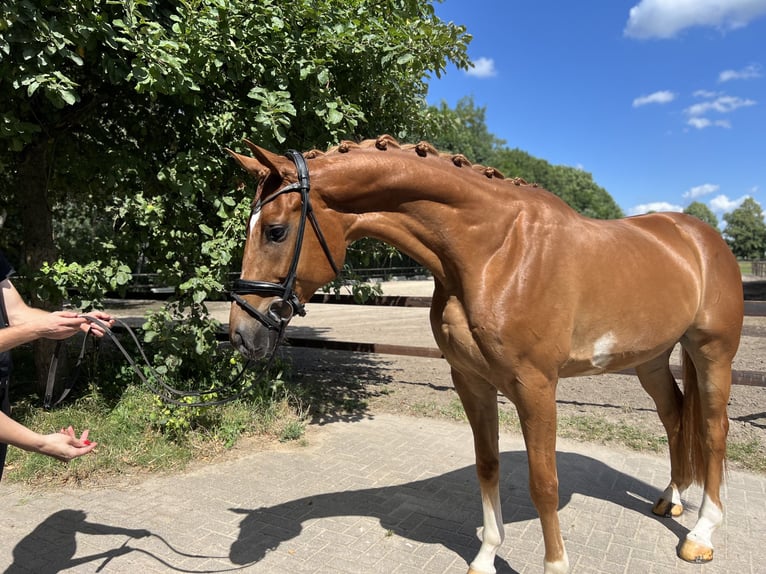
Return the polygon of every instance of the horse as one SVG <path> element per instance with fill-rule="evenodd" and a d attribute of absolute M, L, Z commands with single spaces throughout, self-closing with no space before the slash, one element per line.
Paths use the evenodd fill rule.
<path fill-rule="evenodd" d="M 478 554 L 468 567 L 469 574 L 494 574 L 495 556 L 505 537 L 499 494 L 498 391 L 516 405 L 528 456 L 530 494 L 543 528 L 545 574 L 564 574 L 570 567 L 558 517 L 558 480 L 556 462 L 556 386 L 559 378 L 635 369 L 643 389 L 652 397 L 668 438 L 671 480 L 651 510 L 659 516 L 678 517 L 683 511 L 682 493 L 694 482 L 704 487 L 696 523 L 679 544 L 678 557 L 691 563 L 713 560 L 713 535 L 724 519 L 720 491 L 724 472 L 732 362 L 738 348 L 743 319 L 743 293 L 739 265 L 718 231 L 694 217 L 678 213 L 658 213 L 613 220 L 596 220 L 580 215 L 554 194 L 519 178 L 509 179 L 493 168 L 473 164 L 461 155 L 442 154 L 427 142 L 404 145 L 387 135 L 358 143 L 345 141 L 325 151 L 273 153 L 246 140 L 251 156 L 226 150 L 258 182 L 249 219 L 240 279 L 235 282 L 229 324 L 230 342 L 246 357 L 258 360 L 274 353 L 292 316 L 305 314 L 304 305 L 314 292 L 338 275 L 349 243 L 370 236 L 392 245 L 430 269 L 434 282 L 430 321 L 435 340 L 450 366 L 452 379 L 472 430 L 483 517 Z M 672 374 L 668 360 L 677 342 L 682 348 L 683 391 Z"/>

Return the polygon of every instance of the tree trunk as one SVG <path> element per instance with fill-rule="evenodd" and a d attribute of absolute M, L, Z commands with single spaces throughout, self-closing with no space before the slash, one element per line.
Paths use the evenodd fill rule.
<path fill-rule="evenodd" d="M 25 149 L 14 188 L 23 230 L 22 245 L 23 272 L 30 276 L 37 272 L 45 262 L 53 263 L 56 257 L 56 251 L 53 239 L 52 214 L 48 194 L 48 186 L 54 142 L 45 136 Z M 54 341 L 40 339 L 33 344 L 38 388 L 41 395 L 44 393 L 48 370 L 55 345 Z M 29 288 L 30 299 L 28 303 L 32 306 L 48 310 L 57 309 L 59 302 L 41 300 L 36 296 L 34 288 Z"/>

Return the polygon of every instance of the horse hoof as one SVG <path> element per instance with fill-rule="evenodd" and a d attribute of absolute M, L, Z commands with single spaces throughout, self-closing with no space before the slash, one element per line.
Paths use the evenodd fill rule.
<path fill-rule="evenodd" d="M 713 558 L 713 548 L 688 539 L 685 539 L 679 549 L 678 556 L 685 561 L 698 564 L 710 562 Z"/>
<path fill-rule="evenodd" d="M 680 504 L 676 504 L 661 497 L 655 504 L 652 509 L 653 514 L 665 517 L 679 517 L 683 512 L 683 506 Z"/>

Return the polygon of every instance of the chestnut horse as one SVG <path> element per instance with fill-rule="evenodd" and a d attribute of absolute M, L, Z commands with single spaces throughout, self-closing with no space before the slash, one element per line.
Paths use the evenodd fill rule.
<path fill-rule="evenodd" d="M 660 213 L 605 222 L 580 216 L 555 195 L 519 179 L 506 179 L 494 169 L 471 165 L 463 156 L 439 154 L 429 143 L 401 147 L 392 137 L 385 136 L 358 144 L 345 142 L 326 152 L 275 154 L 246 141 L 254 157 L 228 152 L 259 182 L 250 217 L 240 280 L 236 282 L 230 316 L 230 340 L 248 358 L 258 359 L 273 353 L 289 321 L 315 291 L 336 276 L 351 241 L 372 236 L 398 248 L 430 269 L 435 283 L 430 319 L 435 340 L 451 367 L 452 377 L 472 429 L 483 512 L 481 545 L 468 573 L 493 573 L 495 556 L 504 538 L 498 482 L 499 468 L 497 392 L 504 394 L 517 408 L 528 453 L 530 493 L 541 520 L 545 549 L 545 574 L 568 572 L 569 565 L 558 518 L 558 482 L 556 464 L 556 388 L 558 378 L 633 369 L 654 401 L 669 439 L 670 483 L 652 509 L 657 515 L 678 516 L 683 510 L 681 495 L 694 481 L 705 486 L 697 523 L 679 546 L 679 557 L 692 562 L 710 561 L 713 554 L 712 535 L 723 519 L 720 495 L 728 429 L 727 404 L 730 390 L 732 361 L 738 347 L 743 318 L 741 275 L 736 260 L 718 232 L 696 218 L 678 213 Z M 683 393 L 672 376 L 668 358 L 679 341 L 683 349 L 684 375 Z"/>

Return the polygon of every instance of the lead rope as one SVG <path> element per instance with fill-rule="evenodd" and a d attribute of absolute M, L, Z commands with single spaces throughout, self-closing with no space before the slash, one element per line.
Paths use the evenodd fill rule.
<path fill-rule="evenodd" d="M 216 406 L 239 399 L 250 390 L 268 373 L 276 358 L 276 346 L 267 360 L 261 367 L 260 372 L 251 383 L 233 395 L 215 400 L 191 402 L 178 399 L 186 397 L 202 397 L 218 393 L 221 389 L 213 389 L 206 391 L 187 391 L 176 389 L 166 383 L 151 365 L 135 333 L 128 324 L 116 318 L 115 322 L 128 332 L 152 378 L 157 381 L 158 386 L 152 384 L 142 370 L 137 362 L 120 342 L 110 327 L 97 318 L 87 315 L 80 315 L 90 322 L 99 326 L 111 339 L 147 388 L 167 403 L 179 406 L 188 407 Z M 49 409 L 61 403 L 68 394 L 78 377 L 88 338 L 86 334 L 77 363 L 75 376 L 71 378 L 60 398 L 52 404 L 53 386 L 55 382 L 56 363 L 58 359 L 59 346 L 58 345 L 49 369 L 44 408 Z M 242 378 L 253 361 L 248 360 L 230 384 L 234 385 Z"/>

